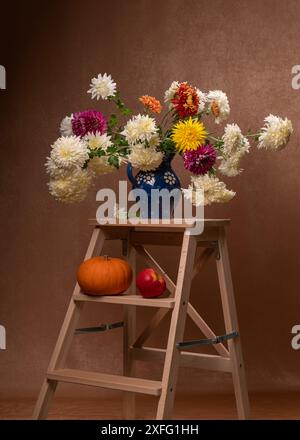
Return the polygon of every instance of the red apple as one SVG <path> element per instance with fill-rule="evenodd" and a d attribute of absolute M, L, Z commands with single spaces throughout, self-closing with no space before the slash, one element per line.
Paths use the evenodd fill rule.
<path fill-rule="evenodd" d="M 141 271 L 138 275 L 136 279 L 136 285 L 140 292 L 142 296 L 150 298 L 157 297 L 161 295 L 165 292 L 166 288 L 166 283 L 163 277 L 159 275 L 151 268 L 148 268 Z"/>

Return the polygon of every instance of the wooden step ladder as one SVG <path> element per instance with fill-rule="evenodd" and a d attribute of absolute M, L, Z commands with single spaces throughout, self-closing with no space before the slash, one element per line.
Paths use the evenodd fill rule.
<path fill-rule="evenodd" d="M 222 220 L 205 220 L 203 234 L 192 235 L 188 232 L 191 225 L 183 222 L 179 224 L 119 224 L 99 225 L 96 220 L 88 221 L 94 228 L 85 259 L 101 254 L 105 240 L 122 240 L 124 254 L 132 267 L 135 276 L 136 255 L 141 256 L 147 264 L 164 277 L 170 296 L 162 298 L 145 298 L 136 294 L 134 281 L 127 294 L 116 296 L 86 296 L 77 284 L 73 293 L 33 414 L 33 419 L 42 419 L 47 417 L 48 409 L 58 382 L 80 384 L 124 391 L 124 419 L 135 419 L 135 393 L 142 393 L 159 397 L 156 419 L 171 419 L 172 415 L 179 365 L 224 372 L 228 372 L 232 374 L 239 419 L 249 418 L 249 404 L 235 304 L 225 230 L 230 220 Z M 124 376 L 64 368 L 65 360 L 85 302 L 117 304 L 124 305 L 124 327 L 123 331 L 124 359 Z M 217 336 L 189 301 L 192 280 L 213 255 L 216 259 L 217 269 L 226 331 L 226 335 Z M 181 252 L 176 285 L 144 246 L 147 245 L 181 246 Z M 164 363 L 162 381 L 142 379 L 134 377 L 136 360 Z M 166 349 L 144 346 L 145 342 L 160 323 L 171 312 L 171 319 L 168 340 Z M 159 308 L 140 334 L 136 335 L 136 314 L 138 306 L 153 307 Z M 186 316 L 190 317 L 207 339 L 183 342 Z M 194 345 L 211 343 L 218 354 L 210 355 L 183 350 Z M 197 247 L 204 249 L 196 260 Z M 228 343 L 228 349 L 223 343 L 226 339 Z"/>

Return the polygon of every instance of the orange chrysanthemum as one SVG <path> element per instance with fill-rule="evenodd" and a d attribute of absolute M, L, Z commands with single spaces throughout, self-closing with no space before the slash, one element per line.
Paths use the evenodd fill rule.
<path fill-rule="evenodd" d="M 154 113 L 160 113 L 162 109 L 162 106 L 159 100 L 158 100 L 154 97 L 147 95 L 143 95 L 143 96 L 139 98 L 139 100 L 144 106 L 148 108 Z"/>

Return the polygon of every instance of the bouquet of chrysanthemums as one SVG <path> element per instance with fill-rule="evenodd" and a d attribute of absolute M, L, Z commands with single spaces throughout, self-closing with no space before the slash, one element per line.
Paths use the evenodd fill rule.
<path fill-rule="evenodd" d="M 235 176 L 241 173 L 241 161 L 244 155 L 249 152 L 251 139 L 255 142 L 258 148 L 277 150 L 285 147 L 293 130 L 291 121 L 271 114 L 265 118 L 265 126 L 255 134 L 250 130 L 244 135 L 236 123 L 227 124 L 222 135 L 218 136 L 207 129 L 205 125 L 205 118 L 212 118 L 216 124 L 221 124 L 229 117 L 230 107 L 226 94 L 222 91 L 216 90 L 205 93 L 186 82 L 174 81 L 165 93 L 164 100 L 166 108 L 162 116 L 163 105 L 155 97 L 144 95 L 138 99 L 142 107 L 139 114 L 133 116 L 131 110 L 124 104 L 116 84 L 109 74 L 100 74 L 91 80 L 90 90 L 91 98 L 107 100 L 116 105 L 117 111 L 108 117 L 98 110 L 87 110 L 74 113 L 62 120 L 60 128 L 61 136 L 52 145 L 50 155 L 47 159 L 46 168 L 50 176 L 49 190 L 52 195 L 58 200 L 71 203 L 83 200 L 93 179 L 97 176 L 115 171 L 124 163 L 129 162 L 136 168 L 145 171 L 152 171 L 159 167 L 165 155 L 178 153 L 182 158 L 184 166 L 191 174 L 191 183 L 188 190 L 181 190 L 193 203 L 197 203 L 196 191 L 203 189 L 205 205 L 217 202 L 227 202 L 235 196 L 235 192 L 227 189 L 225 183 L 219 179 L 218 175 Z M 119 122 L 127 118 L 125 125 Z"/>

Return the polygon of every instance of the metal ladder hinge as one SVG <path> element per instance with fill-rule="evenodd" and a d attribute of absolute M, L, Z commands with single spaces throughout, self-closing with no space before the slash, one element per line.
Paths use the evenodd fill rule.
<path fill-rule="evenodd" d="M 187 341 L 180 342 L 176 344 L 177 348 L 179 349 L 186 348 L 199 345 L 208 345 L 221 343 L 227 340 L 235 338 L 239 336 L 239 333 L 236 331 L 232 331 L 234 332 L 214 337 L 216 338 L 207 339 L 203 339 Z"/>
<path fill-rule="evenodd" d="M 75 335 L 89 333 L 103 332 L 106 331 L 122 327 L 124 326 L 124 322 L 122 321 L 120 322 L 113 323 L 107 324 L 101 324 L 100 326 L 92 327 L 79 328 L 75 330 Z"/>

